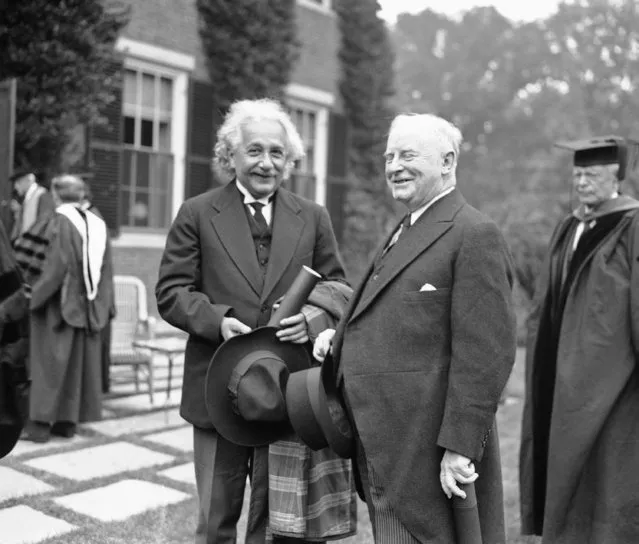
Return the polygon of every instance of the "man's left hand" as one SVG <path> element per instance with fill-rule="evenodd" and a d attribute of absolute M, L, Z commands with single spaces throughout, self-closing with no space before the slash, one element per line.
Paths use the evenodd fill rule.
<path fill-rule="evenodd" d="M 475 468 L 470 459 L 458 453 L 446 450 L 441 461 L 440 478 L 441 487 L 449 500 L 453 494 L 464 499 L 467 497 L 464 491 L 460 489 L 457 483 L 467 484 L 472 483 L 480 476 L 475 472 Z"/>
<path fill-rule="evenodd" d="M 287 342 L 292 342 L 298 344 L 302 344 L 309 341 L 306 319 L 302 312 L 290 317 L 286 318 L 280 321 L 280 325 L 281 329 L 276 334 L 280 341 Z"/>

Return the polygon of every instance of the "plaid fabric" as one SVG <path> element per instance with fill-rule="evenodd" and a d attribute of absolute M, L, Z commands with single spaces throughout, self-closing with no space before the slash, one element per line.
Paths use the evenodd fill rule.
<path fill-rule="evenodd" d="M 319 451 L 312 451 L 295 436 L 269 445 L 269 532 L 276 535 L 320 541 L 345 538 L 355 533 L 357 528 L 356 496 L 351 461 L 343 459 L 327 448 Z M 302 311 L 306 319 L 309 336 L 312 342 L 325 329 L 334 327 L 345 309 L 352 291 L 349 286 L 337 281 L 319 282 L 309 297 L 309 303 L 303 306 Z"/>

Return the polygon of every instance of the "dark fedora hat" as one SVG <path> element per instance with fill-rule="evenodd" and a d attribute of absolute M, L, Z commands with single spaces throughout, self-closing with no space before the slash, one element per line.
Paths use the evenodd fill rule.
<path fill-rule="evenodd" d="M 18 421 L 4 422 L 0 420 L 0 459 L 6 456 L 13 450 L 21 434 L 23 427 L 22 423 Z"/>
<path fill-rule="evenodd" d="M 321 368 L 313 368 L 293 373 L 289 378 L 286 389 L 286 399 L 287 409 L 293 429 L 303 442 L 314 451 L 328 447 L 341 457 L 347 459 L 354 457 L 354 434 L 342 399 L 336 385 L 332 355 L 328 354 Z"/>
<path fill-rule="evenodd" d="M 276 335 L 278 327 L 266 326 L 227 340 L 216 351 L 208 369 L 205 384 L 205 397 L 207 410 L 212 424 L 221 435 L 235 444 L 254 447 L 266 445 L 283 438 L 292 432 L 286 409 L 284 395 L 290 374 L 311 367 L 311 355 L 303 345 L 280 341 Z"/>

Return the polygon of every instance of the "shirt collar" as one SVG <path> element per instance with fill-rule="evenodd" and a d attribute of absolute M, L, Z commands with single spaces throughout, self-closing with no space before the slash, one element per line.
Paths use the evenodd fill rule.
<path fill-rule="evenodd" d="M 243 197 L 243 204 L 248 205 L 254 202 L 258 202 L 263 204 L 265 207 L 271 203 L 274 192 L 264 197 L 258 199 L 254 198 L 242 184 L 236 179 L 235 182 L 238 189 Z"/>
<path fill-rule="evenodd" d="M 455 188 L 455 185 L 446 189 L 440 193 L 428 202 L 422 206 L 411 213 L 411 227 L 424 212 L 436 202 L 452 192 Z"/>

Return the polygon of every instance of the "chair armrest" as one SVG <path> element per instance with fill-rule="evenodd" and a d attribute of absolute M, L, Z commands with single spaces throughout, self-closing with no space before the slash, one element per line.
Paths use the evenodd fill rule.
<path fill-rule="evenodd" d="M 157 319 L 153 316 L 149 316 L 145 319 L 143 319 L 138 322 L 138 333 L 146 339 L 150 339 L 155 338 L 156 327 L 157 323 Z"/>

